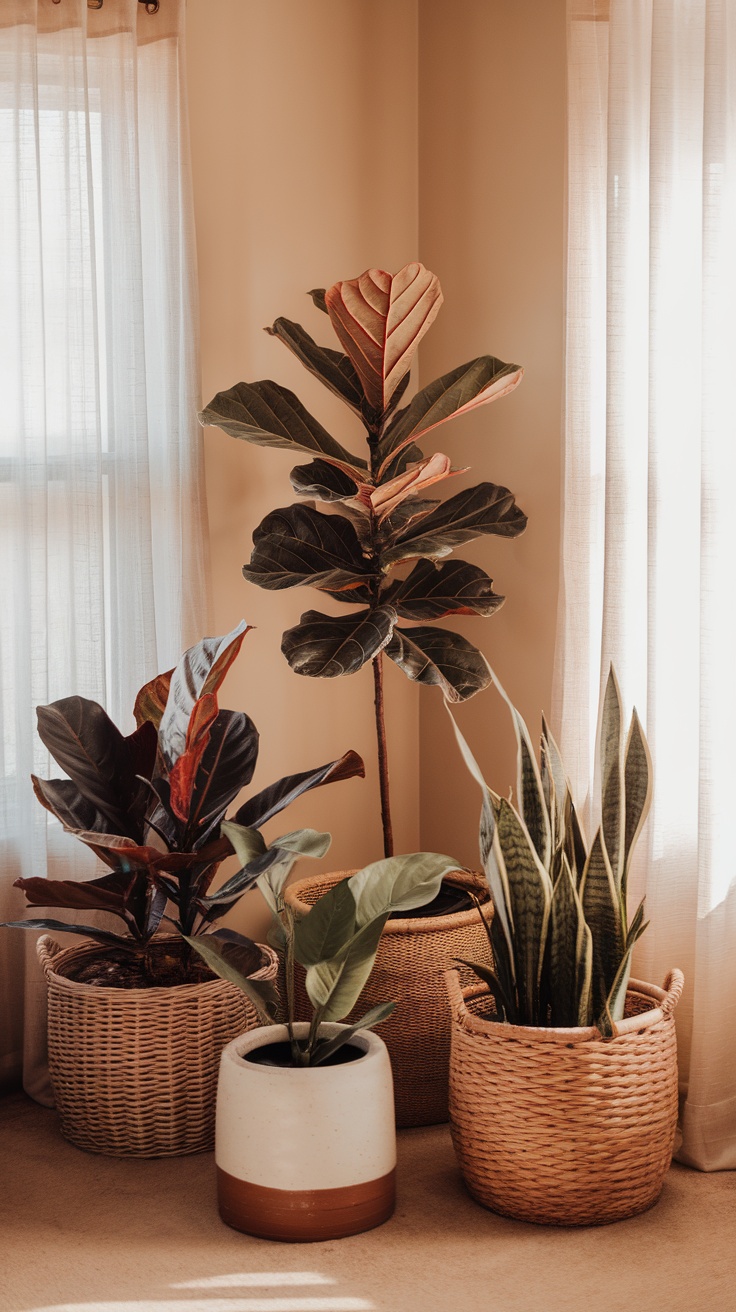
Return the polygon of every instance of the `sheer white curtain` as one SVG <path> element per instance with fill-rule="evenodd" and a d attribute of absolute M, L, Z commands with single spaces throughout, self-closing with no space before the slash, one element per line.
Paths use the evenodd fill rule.
<path fill-rule="evenodd" d="M 35 705 L 77 693 L 100 701 L 120 726 L 131 728 L 134 692 L 150 676 L 173 665 L 181 649 L 205 628 L 203 472 L 197 405 L 196 287 L 183 72 L 183 0 L 162 0 L 157 15 L 135 0 L 105 0 L 101 11 L 88 10 L 85 0 L 1 0 L 0 15 L 0 666 L 3 681 L 0 708 L 0 920 L 20 918 L 24 900 L 11 882 L 20 875 L 80 876 L 91 871 L 88 859 L 32 797 L 29 774 L 48 775 L 50 763 L 35 733 Z M 0 929 L 0 1077 L 15 1077 L 25 1048 L 26 1088 L 45 1097 L 43 990 L 35 962 L 35 935 Z"/>
<path fill-rule="evenodd" d="M 562 584 L 556 681 L 556 719 L 580 796 L 592 792 L 597 708 L 601 677 L 613 659 L 629 706 L 635 702 L 646 725 L 655 765 L 655 798 L 638 873 L 651 923 L 635 956 L 634 973 L 661 983 L 668 968 L 678 964 L 686 973 L 686 992 L 677 1016 L 683 1097 L 681 1160 L 704 1169 L 736 1168 L 736 849 L 729 833 L 736 795 L 736 403 L 732 381 L 736 356 L 736 0 L 568 0 L 569 122 L 566 393 Z"/>

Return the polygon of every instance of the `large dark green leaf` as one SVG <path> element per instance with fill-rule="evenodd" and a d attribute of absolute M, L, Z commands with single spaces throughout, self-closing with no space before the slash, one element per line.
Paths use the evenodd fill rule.
<path fill-rule="evenodd" d="M 141 789 L 135 772 L 134 757 L 129 744 L 99 704 L 82 697 L 70 697 L 37 708 L 38 732 L 45 746 L 95 811 L 105 816 L 112 831 L 138 838 L 138 832 L 130 833 L 131 821 L 128 810 Z"/>
<path fill-rule="evenodd" d="M 347 616 L 334 617 L 314 611 L 305 612 L 301 617 L 299 624 L 284 633 L 281 648 L 291 667 L 296 673 L 308 676 L 329 678 L 354 673 L 381 651 L 389 641 L 396 618 L 396 612 L 391 606 L 383 605 Z"/>
<path fill-rule="evenodd" d="M 350 751 L 337 760 L 315 769 L 284 777 L 248 800 L 238 811 L 234 819 L 239 825 L 256 828 L 261 826 L 305 793 L 323 785 L 357 776 L 364 777 L 365 769 L 363 761 L 357 753 Z"/>
<path fill-rule="evenodd" d="M 220 712 L 210 728 L 209 738 L 196 773 L 189 809 L 189 823 L 205 830 L 221 819 L 227 808 L 237 795 L 251 781 L 258 755 L 259 735 L 252 721 L 245 713 L 225 710 Z"/>
<path fill-rule="evenodd" d="M 379 476 L 388 461 L 412 441 L 451 418 L 506 395 L 521 381 L 523 370 L 515 364 L 507 364 L 491 356 L 482 356 L 458 367 L 430 383 L 416 394 L 407 408 L 399 414 L 387 430 L 379 446 Z"/>
<path fill-rule="evenodd" d="M 373 568 L 364 555 L 355 529 L 350 521 L 340 514 L 326 515 L 310 507 L 298 503 L 268 514 L 255 531 L 253 537 L 254 547 L 250 563 L 243 568 L 244 578 L 268 590 L 279 590 L 305 584 L 329 591 L 348 591 L 364 582 L 374 574 Z"/>
<path fill-rule="evenodd" d="M 181 657 L 171 678 L 168 698 L 159 726 L 159 742 L 165 763 L 170 771 L 187 746 L 192 747 L 191 741 L 187 744 L 190 723 L 198 703 L 215 694 L 236 657 L 250 626 L 242 620 L 233 631 L 222 637 L 206 637 L 188 649 Z M 216 714 L 216 703 L 210 710 Z"/>
<path fill-rule="evenodd" d="M 485 533 L 514 538 L 524 531 L 528 519 L 516 504 L 513 494 L 506 488 L 490 483 L 483 483 L 459 493 L 445 501 L 427 516 L 401 532 L 393 545 L 383 553 L 384 564 L 394 563 L 417 556 L 440 557 L 446 556 L 457 546 Z"/>
<path fill-rule="evenodd" d="M 453 702 L 464 701 L 486 687 L 491 682 L 487 666 L 482 654 L 464 637 L 446 629 L 426 626 L 417 626 L 410 629 L 394 628 L 391 640 L 386 648 L 386 654 L 413 680 L 423 684 L 440 686 L 447 700 Z"/>
<path fill-rule="evenodd" d="M 344 470 L 321 459 L 317 459 L 307 464 L 297 466 L 291 471 L 290 480 L 293 488 L 300 495 L 317 498 L 326 502 L 337 502 L 352 498 L 356 495 L 359 475 L 350 476 Z"/>
<path fill-rule="evenodd" d="M 366 468 L 366 463 L 343 448 L 304 407 L 294 393 L 268 379 L 251 384 L 242 382 L 216 396 L 199 416 L 200 424 L 217 426 L 230 435 L 255 444 L 317 455 L 348 472 Z"/>
<path fill-rule="evenodd" d="M 481 568 L 460 560 L 445 562 L 438 565 L 429 560 L 420 560 L 405 580 L 396 581 L 383 598 L 395 607 L 399 616 L 414 620 L 433 620 L 450 615 L 475 615 L 488 616 L 503 603 L 505 599 L 492 591 L 492 580 Z"/>
<path fill-rule="evenodd" d="M 363 393 L 360 381 L 353 365 L 347 356 L 339 352 L 317 345 L 301 325 L 280 316 L 266 331 L 280 340 L 292 351 L 307 369 L 360 415 L 363 401 Z"/>
<path fill-rule="evenodd" d="M 348 881 L 342 879 L 320 897 L 307 914 L 294 924 L 294 951 L 296 959 L 301 965 L 307 968 L 334 957 L 345 947 L 356 931 L 356 903 Z"/>

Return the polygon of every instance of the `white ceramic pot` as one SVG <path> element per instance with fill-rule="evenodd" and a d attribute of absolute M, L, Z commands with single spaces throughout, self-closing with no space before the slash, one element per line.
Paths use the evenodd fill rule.
<path fill-rule="evenodd" d="M 386 1221 L 394 1211 L 396 1150 L 392 1073 L 387 1049 L 377 1034 L 361 1030 L 350 1040 L 364 1055 L 340 1065 L 296 1069 L 261 1065 L 244 1059 L 252 1050 L 289 1039 L 285 1025 L 258 1028 L 232 1041 L 222 1052 L 218 1089 L 215 1150 L 220 1215 L 228 1225 L 257 1237 L 291 1241 L 335 1239 L 368 1230 Z M 326 1037 L 334 1037 L 345 1026 L 325 1023 L 321 1031 Z M 309 1026 L 303 1022 L 294 1026 L 298 1038 L 306 1038 Z"/>

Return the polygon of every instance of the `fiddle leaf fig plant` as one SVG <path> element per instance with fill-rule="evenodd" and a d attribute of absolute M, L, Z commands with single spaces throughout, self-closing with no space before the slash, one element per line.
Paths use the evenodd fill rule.
<path fill-rule="evenodd" d="M 527 726 L 493 676 L 512 713 L 518 746 L 518 809 L 488 787 L 465 739 L 452 721 L 464 760 L 483 794 L 480 830 L 480 854 L 493 897 L 495 916 L 487 926 L 492 963 L 465 962 L 488 984 L 499 1020 L 518 1025 L 564 1027 L 596 1025 L 607 1038 L 623 1015 L 633 947 L 646 928 L 643 899 L 630 922 L 627 909 L 628 880 L 633 852 L 650 807 L 652 786 L 651 760 L 646 739 L 635 709 L 625 734 L 620 691 L 612 666 L 608 675 L 601 712 L 600 747 L 600 825 L 590 845 L 586 843 L 558 747 L 544 720 L 538 767 Z"/>
<path fill-rule="evenodd" d="M 436 623 L 457 615 L 489 616 L 504 602 L 479 566 L 446 558 L 457 547 L 481 535 L 518 536 L 527 524 L 509 489 L 486 481 L 442 501 L 425 496 L 429 489 L 460 472 L 443 452 L 426 455 L 417 443 L 448 420 L 504 396 L 518 385 L 524 370 L 487 354 L 462 365 L 427 385 L 400 409 L 417 347 L 436 317 L 443 300 L 438 277 L 416 262 L 392 275 L 378 269 L 310 293 L 316 306 L 328 316 L 343 352 L 318 345 L 300 324 L 279 317 L 268 331 L 359 418 L 365 430 L 367 453 L 359 456 L 327 432 L 291 391 L 273 381 L 242 382 L 216 395 L 199 417 L 202 424 L 216 426 L 238 439 L 311 457 L 291 470 L 291 484 L 299 496 L 310 500 L 271 511 L 254 531 L 252 557 L 242 570 L 247 581 L 274 591 L 307 584 L 351 610 L 337 615 L 309 608 L 283 636 L 282 650 L 293 671 L 305 676 L 331 678 L 354 673 L 369 661 L 373 668 L 385 856 L 393 852 L 383 694 L 383 653 L 417 683 L 440 686 L 449 701 L 463 701 L 487 686 L 489 678 L 483 655 L 463 636 Z"/>
<path fill-rule="evenodd" d="M 247 825 L 251 843 L 238 871 L 214 892 L 209 891 L 220 862 L 234 852 L 222 822 L 229 806 L 253 777 L 260 739 L 253 721 L 244 712 L 219 709 L 217 693 L 250 627 L 242 621 L 229 635 L 203 639 L 184 653 L 176 667 L 143 686 L 135 702 L 136 732 L 124 737 L 97 702 L 74 696 L 37 708 L 39 736 L 68 778 L 51 780 L 32 779 L 37 798 L 69 832 L 92 849 L 111 872 L 83 882 L 29 878 L 15 880 L 31 907 L 106 911 L 123 921 L 123 933 L 44 918 L 14 922 L 18 927 L 74 933 L 134 953 L 144 952 L 166 915 L 184 938 L 214 930 L 215 923 L 271 866 L 286 874 L 299 856 L 321 857 L 327 849 L 330 837 L 308 829 L 288 833 L 267 844 L 259 829 L 303 793 L 325 784 L 365 773 L 362 760 L 354 751 L 317 769 L 285 777 L 242 802 L 234 816 L 238 826 Z"/>
<path fill-rule="evenodd" d="M 237 985 L 248 995 L 266 1024 L 287 1023 L 293 1066 L 315 1066 L 325 1062 L 360 1029 L 372 1028 L 390 1015 L 396 1005 L 392 1000 L 378 1005 L 330 1040 L 320 1035 L 322 1023 L 343 1021 L 354 1008 L 372 970 L 382 930 L 391 912 L 405 912 L 432 901 L 438 894 L 443 877 L 459 867 L 452 858 L 432 853 L 415 853 L 375 862 L 346 880 L 339 881 L 317 900 L 305 917 L 297 918 L 283 896 L 288 871 L 274 863 L 257 881 L 272 912 L 275 932 L 271 940 L 283 956 L 286 996 L 282 1003 L 272 985 L 251 978 L 254 946 L 250 939 L 231 930 L 226 936 L 199 937 L 188 940 L 214 971 Z M 306 989 L 313 1012 L 308 1037 L 300 1042 L 294 1031 L 294 977 L 295 961 L 304 968 Z M 254 840 L 251 831 L 233 822 L 225 826 L 229 839 L 242 862 L 248 861 Z"/>

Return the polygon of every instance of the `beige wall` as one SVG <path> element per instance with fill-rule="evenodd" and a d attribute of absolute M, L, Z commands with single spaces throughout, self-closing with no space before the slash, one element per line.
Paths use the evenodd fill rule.
<path fill-rule="evenodd" d="M 189 90 L 200 283 L 203 401 L 241 378 L 273 377 L 291 387 L 342 440 L 360 440 L 348 414 L 262 328 L 280 314 L 297 319 L 326 343 L 330 330 L 303 292 L 376 265 L 394 270 L 417 255 L 441 277 L 446 303 L 420 354 L 423 381 L 473 356 L 489 351 L 524 364 L 528 374 L 516 394 L 445 429 L 441 445 L 473 470 L 459 486 L 486 479 L 508 484 L 531 519 L 526 536 L 513 544 L 487 538 L 462 553 L 488 568 L 509 601 L 496 617 L 459 626 L 483 648 L 532 723 L 549 703 L 557 577 L 561 354 L 564 47 L 564 0 L 195 0 L 188 0 Z M 249 555 L 252 529 L 269 509 L 291 502 L 288 455 L 245 446 L 210 428 L 205 435 L 212 560 L 212 623 L 221 632 L 243 615 L 257 626 L 225 686 L 227 704 L 248 709 L 262 732 L 257 784 L 329 759 L 351 746 L 365 755 L 370 776 L 315 793 L 283 817 L 284 829 L 303 823 L 331 829 L 336 840 L 326 866 L 358 864 L 381 855 L 370 672 L 329 682 L 293 676 L 279 652 L 280 634 L 307 607 L 331 608 L 304 588 L 274 595 L 245 584 L 239 570 Z M 439 694 L 414 688 L 387 662 L 389 728 L 397 849 L 436 848 L 475 861 L 478 800 L 451 744 Z M 509 734 L 493 693 L 472 701 L 459 715 L 493 783 L 504 789 L 511 770 Z"/>

